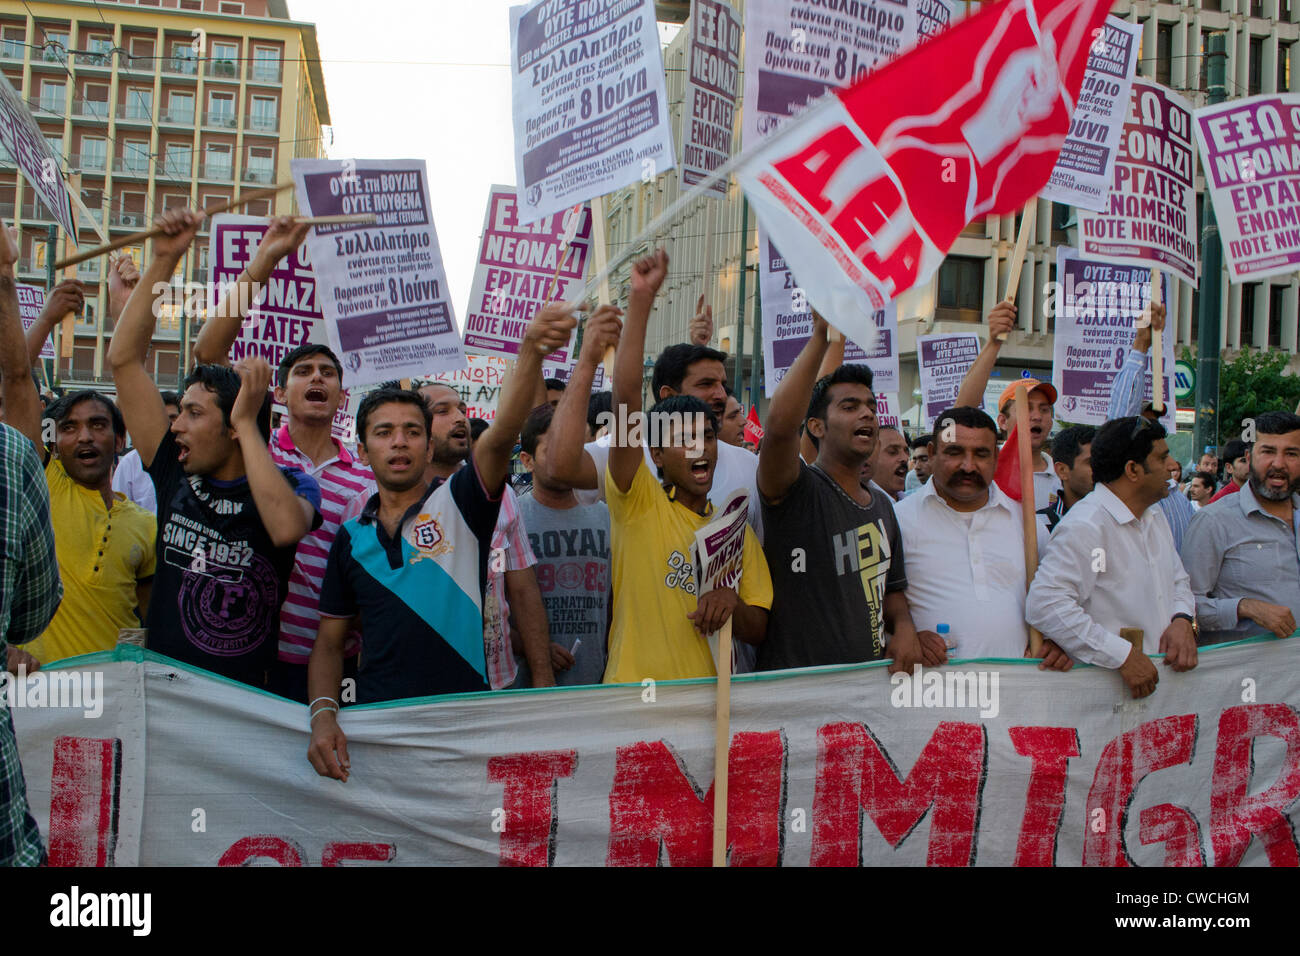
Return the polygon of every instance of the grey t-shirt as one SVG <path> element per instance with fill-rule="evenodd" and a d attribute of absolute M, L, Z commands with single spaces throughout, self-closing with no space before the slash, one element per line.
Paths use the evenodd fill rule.
<path fill-rule="evenodd" d="M 764 548 L 772 578 L 774 595 L 765 641 L 758 646 L 758 670 L 874 661 L 884 658 L 884 596 L 907 587 L 901 534 L 889 496 L 873 488 L 871 505 L 863 507 L 851 498 L 821 469 L 800 462 L 800 476 L 779 505 L 763 504 Z"/>
<path fill-rule="evenodd" d="M 567 670 L 555 672 L 557 686 L 571 686 L 602 683 L 607 661 L 607 651 L 610 575 L 610 520 L 607 506 L 601 502 L 560 510 L 541 505 L 529 494 L 519 496 L 518 507 L 537 562 L 535 569 L 547 615 L 551 641 L 574 653 L 575 664 Z M 527 663 L 518 654 L 519 675 L 512 687 L 530 687 L 531 679 Z"/>

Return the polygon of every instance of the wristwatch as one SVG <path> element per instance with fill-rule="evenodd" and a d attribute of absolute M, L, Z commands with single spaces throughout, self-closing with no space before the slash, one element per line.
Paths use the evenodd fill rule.
<path fill-rule="evenodd" d="M 1181 619 L 1188 621 L 1192 628 L 1195 637 L 1199 637 L 1199 627 L 1195 618 L 1191 615 L 1181 612 L 1174 614 L 1170 621 Z"/>

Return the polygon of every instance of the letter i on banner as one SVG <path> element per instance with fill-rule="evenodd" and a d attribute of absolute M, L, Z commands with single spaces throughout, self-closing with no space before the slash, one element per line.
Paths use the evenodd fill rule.
<path fill-rule="evenodd" d="M 1015 302 L 1021 272 L 1029 240 L 1035 226 L 1037 197 L 1031 197 L 1023 209 L 1018 236 L 1011 263 L 1004 301 Z M 1007 335 L 999 335 L 999 341 L 1006 341 Z"/>
<path fill-rule="evenodd" d="M 1037 568 L 1037 532 L 1033 478 L 1033 462 L 1031 458 L 1030 429 L 1028 406 L 1028 387 L 1022 378 L 1016 385 L 1015 396 L 1016 427 L 1019 457 L 1025 568 L 1027 589 L 1031 584 Z M 1031 657 L 1041 657 L 1043 640 L 1039 630 L 1029 627 L 1029 642 Z M 1033 215 L 1027 211 L 1026 216 Z"/>
<path fill-rule="evenodd" d="M 1164 380 L 1163 369 L 1163 330 L 1155 327 L 1153 318 L 1152 337 L 1152 400 L 1154 412 L 1158 415 L 1164 414 L 1163 387 Z M 1162 305 L 1161 286 L 1159 270 L 1153 268 L 1151 272 L 1151 304 L 1153 313 L 1155 305 Z"/>

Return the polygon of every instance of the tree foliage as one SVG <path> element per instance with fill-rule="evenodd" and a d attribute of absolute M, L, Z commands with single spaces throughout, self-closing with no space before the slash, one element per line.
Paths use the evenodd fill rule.
<path fill-rule="evenodd" d="M 1300 401 L 1300 377 L 1283 373 L 1291 354 L 1282 350 L 1270 349 L 1262 351 L 1242 351 L 1232 362 L 1222 362 L 1220 369 L 1218 412 L 1218 445 L 1241 435 L 1243 419 L 1255 417 L 1264 412 L 1275 410 L 1294 411 Z"/>

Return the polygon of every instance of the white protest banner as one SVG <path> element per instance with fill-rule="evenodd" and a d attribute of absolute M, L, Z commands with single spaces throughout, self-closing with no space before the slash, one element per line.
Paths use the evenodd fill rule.
<path fill-rule="evenodd" d="M 1300 184 L 1294 176 L 1300 165 L 1300 93 L 1271 93 L 1204 107 L 1195 112 L 1194 125 L 1210 196 L 1223 242 L 1230 282 L 1241 283 L 1294 272 L 1300 265 Z"/>
<path fill-rule="evenodd" d="M 14 161 L 25 179 L 60 225 L 71 242 L 75 245 L 77 241 L 77 218 L 67 186 L 62 176 L 60 158 L 55 155 L 27 107 L 22 97 L 14 88 L 5 74 L 0 73 L 0 145 Z"/>
<path fill-rule="evenodd" d="M 46 294 L 44 289 L 37 286 L 22 284 L 16 284 L 17 296 L 21 321 L 25 332 L 31 328 L 39 317 L 44 307 Z M 53 359 L 55 355 L 51 336 L 47 336 L 46 340 L 41 349 L 40 354 L 40 359 Z"/>
<path fill-rule="evenodd" d="M 980 337 L 972 333 L 917 335 L 917 353 L 922 401 L 923 428 L 930 431 L 937 416 L 953 405 L 958 394 L 962 380 L 977 356 L 982 346 Z"/>
<path fill-rule="evenodd" d="M 770 397 L 807 342 L 813 326 L 811 306 L 803 289 L 797 286 L 792 273 L 760 224 L 758 231 L 759 248 L 762 252 L 760 266 L 765 394 Z M 851 339 L 845 341 L 844 363 L 866 364 L 872 370 L 874 391 L 897 391 L 899 383 L 897 304 L 891 300 L 872 314 L 872 345 L 866 350 Z"/>
<path fill-rule="evenodd" d="M 902 432 L 902 426 L 900 418 L 900 408 L 898 392 L 884 392 L 876 391 L 875 395 L 877 402 L 876 416 L 878 429 L 891 428 Z"/>
<path fill-rule="evenodd" d="M 1070 120 L 1070 129 L 1048 183 L 1040 192 L 1040 197 L 1076 207 L 1100 211 L 1105 209 L 1122 129 L 1127 112 L 1131 87 L 1140 53 L 1143 25 L 1109 16 L 1091 44 L 1081 93 Z"/>
<path fill-rule="evenodd" d="M 125 646 L 31 675 L 13 690 L 12 707 L 29 801 L 55 865 L 451 865 L 709 865 L 713 816 L 714 680 L 657 682 L 651 706 L 641 684 L 486 693 L 342 709 L 352 772 L 346 784 L 318 776 L 307 761 L 308 708 Z M 1296 866 L 1300 861 L 1292 818 L 1300 792 L 1300 641 L 1266 638 L 1200 650 L 1197 668 L 1180 674 L 1162 666 L 1159 687 L 1137 710 L 1115 671 L 1077 665 L 1068 673 L 1038 671 L 1035 661 L 973 661 L 890 676 L 885 663 L 737 676 L 732 682 L 727 833 L 732 865 Z M 96 707 L 74 699 L 90 684 Z M 1241 686 L 1249 677 L 1255 695 L 1243 703 Z M 49 706 L 57 698 L 83 707 Z"/>
<path fill-rule="evenodd" d="M 465 403 L 467 417 L 493 421 L 510 360 L 501 356 L 476 353 L 466 355 L 467 363 L 466 367 L 428 377 L 423 380 L 441 382 L 450 385 Z"/>
<path fill-rule="evenodd" d="M 1092 259 L 1170 269 L 1195 286 L 1198 274 L 1195 160 L 1190 103 L 1178 94 L 1148 79 L 1134 79 L 1107 202 L 1102 213 L 1079 209 L 1080 254 Z"/>
<path fill-rule="evenodd" d="M 769 3 L 749 3 L 746 8 L 744 146 L 753 147 L 829 90 L 846 87 L 917 42 L 920 21 L 937 30 L 947 23 L 947 6 L 926 3 L 926 17 L 919 16 L 917 0 L 874 6 L 863 5 L 859 16 L 847 10 L 833 12 L 810 0 L 779 0 Z M 812 324 L 805 292 L 760 223 L 759 230 L 761 300 L 765 367 L 765 394 L 769 397 L 808 337 Z M 880 354 L 886 366 L 893 351 L 893 383 L 879 386 L 897 388 L 896 309 L 893 320 L 894 333 L 883 352 L 872 337 L 873 323 L 865 320 L 853 330 L 842 326 L 839 312 L 822 312 L 854 342 L 859 339 L 873 355 Z M 872 309 L 873 317 L 886 307 Z"/>
<path fill-rule="evenodd" d="M 464 355 L 449 296 L 442 258 L 429 204 L 426 163 L 422 160 L 356 160 L 294 159 L 291 166 L 303 215 L 376 214 L 374 225 L 340 224 L 313 226 L 306 240 L 331 345 L 350 374 L 349 384 L 355 386 L 434 373 L 464 366 Z"/>
<path fill-rule="evenodd" d="M 1055 416 L 1073 424 L 1100 426 L 1106 419 L 1112 383 L 1132 345 L 1136 322 L 1151 298 L 1151 270 L 1144 266 L 1119 265 L 1080 258 L 1074 249 L 1058 246 L 1052 382 L 1058 393 Z M 1172 376 L 1174 368 L 1174 334 L 1164 334 L 1164 413 L 1160 422 L 1172 434 L 1176 429 Z M 1150 356 L 1140 381 L 1142 403 L 1152 398 Z M 1162 301 L 1168 302 L 1169 275 L 1161 271 L 1163 286 Z"/>
<path fill-rule="evenodd" d="M 844 333 L 862 343 L 870 341 L 871 315 L 888 301 L 930 278 L 967 224 L 977 216 L 1019 210 L 1046 183 L 1068 129 L 1070 112 L 1082 83 L 1090 31 L 1104 21 L 1108 2 L 1095 0 L 1007 0 L 965 18 L 805 111 L 754 148 L 746 139 L 746 160 L 735 173 L 764 227 L 781 238 L 781 252 L 811 302 Z M 746 113 L 765 110 L 761 89 L 752 95 L 754 61 L 747 46 Z M 884 20 L 904 25 L 904 14 L 885 10 Z M 843 63 L 858 63 L 842 46 L 835 66 Z M 859 4 L 873 20 L 883 15 L 876 5 Z M 809 16 L 831 18 L 819 5 L 809 5 Z M 774 33 L 766 35 L 783 46 L 794 42 Z"/>
<path fill-rule="evenodd" d="M 687 59 L 687 86 L 682 112 L 683 158 L 680 175 L 684 185 L 693 187 L 704 180 L 731 158 L 735 125 L 735 109 L 740 71 L 741 21 L 729 5 L 721 0 L 693 0 L 690 21 L 688 25 L 690 42 Z M 718 179 L 710 188 L 717 195 L 726 195 L 727 179 Z"/>
<path fill-rule="evenodd" d="M 589 208 L 583 205 L 524 225 L 518 222 L 515 189 L 511 186 L 493 185 L 490 190 L 478 260 L 471 289 L 464 329 L 465 350 L 509 357 L 517 357 L 526 327 L 539 307 L 549 301 L 567 302 L 581 294 L 587 264 L 592 222 Z M 547 376 L 552 365 L 567 369 L 574 361 L 569 347 L 547 355 Z"/>
<path fill-rule="evenodd" d="M 527 223 L 638 181 L 649 182 L 675 164 L 654 0 L 619 0 L 615 2 L 573 2 L 569 0 L 538 0 L 510 8 L 513 118 L 520 221 Z"/>

